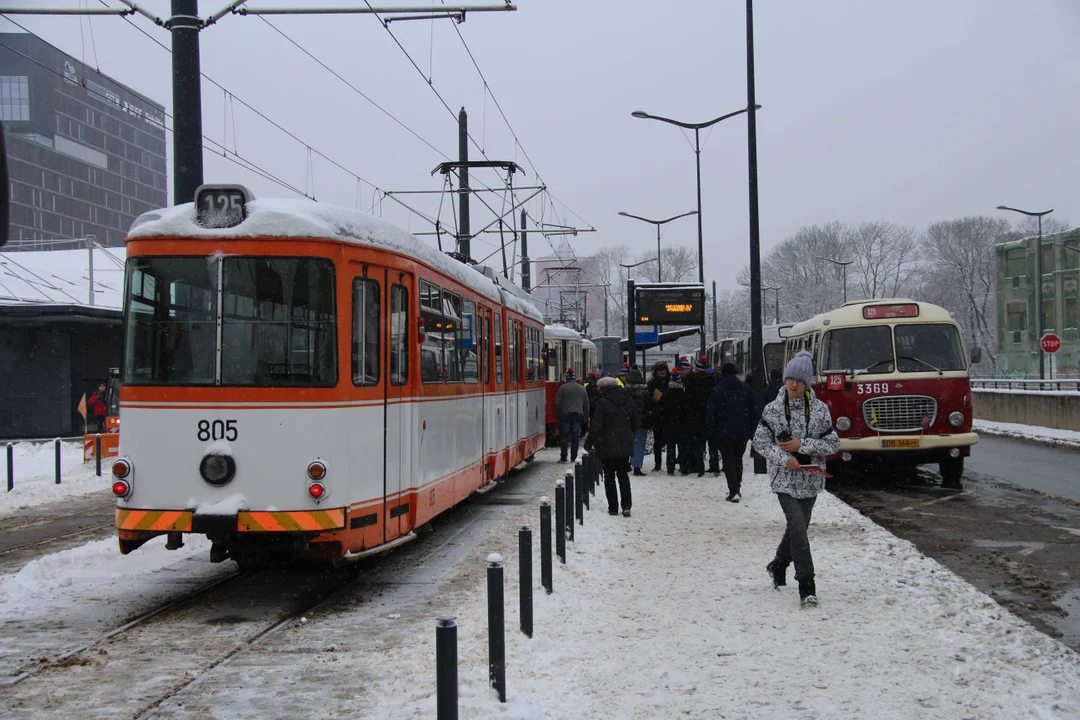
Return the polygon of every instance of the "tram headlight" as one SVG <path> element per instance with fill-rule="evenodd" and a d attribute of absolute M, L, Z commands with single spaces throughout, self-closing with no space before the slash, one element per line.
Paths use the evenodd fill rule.
<path fill-rule="evenodd" d="M 208 484 L 217 487 L 223 486 L 232 480 L 235 474 L 236 468 L 235 462 L 231 455 L 216 453 L 210 453 L 205 455 L 200 463 L 199 470 L 202 477 Z"/>
<path fill-rule="evenodd" d="M 837 418 L 836 425 L 836 429 L 842 432 L 850 431 L 853 425 L 852 421 L 849 417 L 844 416 Z"/>
<path fill-rule="evenodd" d="M 948 419 L 949 424 L 953 427 L 959 427 L 964 424 L 965 417 L 963 413 L 958 411 L 955 411 L 949 414 Z"/>

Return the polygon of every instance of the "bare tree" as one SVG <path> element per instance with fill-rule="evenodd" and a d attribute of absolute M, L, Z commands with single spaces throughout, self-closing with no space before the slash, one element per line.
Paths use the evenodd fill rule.
<path fill-rule="evenodd" d="M 1071 228 L 1071 224 L 1065 219 L 1052 216 L 1044 216 L 1042 220 L 1042 232 L 1044 236 L 1067 231 Z M 1015 231 L 1020 234 L 1020 237 L 1033 237 L 1038 235 L 1039 227 L 1038 218 L 1029 216 L 1023 216 L 1020 220 L 1014 224 Z"/>
<path fill-rule="evenodd" d="M 798 321 L 839 306 L 843 297 L 841 268 L 820 258 L 847 260 L 847 228 L 841 222 L 835 222 L 803 227 L 770 251 L 762 261 L 762 286 L 780 287 L 780 315 L 782 320 Z M 744 267 L 737 278 L 740 285 L 749 286 L 749 270 Z M 775 303 L 773 292 L 765 291 L 766 298 Z M 746 301 L 749 308 L 749 295 L 747 290 Z"/>
<path fill-rule="evenodd" d="M 916 270 L 917 233 L 914 228 L 885 221 L 863 223 L 845 233 L 845 241 L 852 264 L 849 270 L 853 280 L 854 297 L 870 299 L 902 296 Z"/>
<path fill-rule="evenodd" d="M 665 282 L 697 281 L 697 270 L 698 266 L 696 250 L 683 246 L 669 246 L 662 248 L 660 257 L 662 264 L 660 271 L 660 278 Z M 655 261 L 656 253 L 652 252 L 644 252 L 637 257 L 636 261 L 645 263 L 633 269 L 636 277 L 649 282 L 658 282 L 658 269 Z M 653 260 L 653 262 L 643 262 L 648 260 Z"/>
<path fill-rule="evenodd" d="M 629 277 L 628 271 L 623 265 L 631 264 L 631 252 L 629 247 L 623 244 L 604 246 L 592 256 L 596 261 L 595 275 L 589 277 L 588 282 L 607 286 L 601 291 L 607 293 L 608 307 L 608 331 L 620 335 L 625 331 L 627 314 L 626 283 Z M 598 314 L 590 306 L 590 314 L 603 320 L 603 308 L 597 308 Z"/>
<path fill-rule="evenodd" d="M 922 247 L 926 259 L 922 279 L 922 299 L 941 305 L 952 312 L 961 326 L 969 347 L 981 347 L 987 361 L 996 372 L 996 281 L 997 277 L 995 244 L 1017 237 L 1006 219 L 983 216 L 975 216 L 932 224 L 923 236 Z"/>

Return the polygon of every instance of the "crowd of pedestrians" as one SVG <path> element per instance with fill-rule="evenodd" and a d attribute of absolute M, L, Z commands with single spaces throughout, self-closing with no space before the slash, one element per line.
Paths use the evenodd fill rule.
<path fill-rule="evenodd" d="M 724 474 L 727 484 L 727 502 L 740 503 L 744 453 L 750 443 L 755 474 L 769 473 L 771 490 L 776 494 L 787 525 L 773 559 L 765 567 L 777 589 L 786 585 L 787 567 L 793 563 L 802 605 L 817 605 L 813 563 L 807 533 L 815 498 L 825 488 L 825 457 L 839 452 L 839 442 L 828 409 L 812 391 L 813 364 L 811 355 L 803 350 L 781 370 L 775 368 L 767 384 L 755 394 L 748 380 L 739 379 L 736 366 L 726 362 L 715 373 L 703 357 L 694 363 L 680 358 L 673 373 L 665 361 L 654 363 L 647 381 L 638 366 L 623 364 L 617 376 L 593 377 L 584 385 L 577 383 L 570 369 L 555 398 L 560 420 L 561 462 L 576 460 L 579 439 L 585 430 L 584 448 L 601 460 L 609 514 L 630 517 L 632 505 L 631 476 L 644 477 L 649 433 L 652 437 L 653 472 L 686 475 Z"/>

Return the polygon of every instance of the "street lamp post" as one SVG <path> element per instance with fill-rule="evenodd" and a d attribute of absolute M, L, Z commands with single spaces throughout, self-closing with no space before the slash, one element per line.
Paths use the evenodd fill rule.
<path fill-rule="evenodd" d="M 635 219 L 656 225 L 657 241 L 657 252 L 656 261 L 658 265 L 658 282 L 662 282 L 662 273 L 660 256 L 661 252 L 660 239 L 661 241 L 661 226 L 674 220 L 691 215 L 698 214 L 698 211 L 692 211 L 675 216 L 662 220 L 654 220 L 631 214 L 620 210 L 619 215 Z M 632 267 L 643 264 L 652 260 L 647 260 L 631 266 L 622 266 L 625 267 Z"/>
<path fill-rule="evenodd" d="M 694 130 L 695 138 L 696 177 L 698 228 L 699 281 L 704 287 L 703 244 L 702 205 L 701 194 L 700 136 L 700 130 L 707 128 L 721 121 L 748 112 L 745 108 L 705 122 L 695 123 L 689 123 L 651 114 L 640 110 L 631 113 L 633 117 L 641 119 L 651 119 Z M 702 329 L 701 338 L 701 352 L 704 353 L 705 343 L 704 329 Z M 756 108 L 760 108 L 759 104 Z"/>
<path fill-rule="evenodd" d="M 846 275 L 846 269 L 848 265 L 852 264 L 853 261 L 840 261 L 820 256 L 815 256 L 815 258 L 821 260 L 829 262 L 842 267 L 843 269 L 843 301 L 845 305 L 847 302 Z"/>
<path fill-rule="evenodd" d="M 1028 211 L 999 204 L 996 209 L 1016 212 L 1031 217 L 1036 217 L 1038 221 L 1038 236 L 1035 254 L 1036 266 L 1035 298 L 1036 306 L 1036 329 L 1035 340 L 1039 357 L 1039 376 L 1041 381 L 1045 377 L 1044 360 L 1044 354 L 1040 342 L 1043 334 L 1044 318 L 1042 299 L 1042 279 L 1043 275 L 1042 260 L 1042 217 L 1053 212 L 1053 209 L 1042 211 Z"/>

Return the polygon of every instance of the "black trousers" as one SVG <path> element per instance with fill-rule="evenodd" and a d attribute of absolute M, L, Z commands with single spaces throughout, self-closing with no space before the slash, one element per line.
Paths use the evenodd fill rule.
<path fill-rule="evenodd" d="M 665 436 L 663 428 L 659 423 L 653 429 L 653 450 L 655 461 L 655 469 L 660 470 L 662 461 L 662 453 L 665 446 Z"/>
<path fill-rule="evenodd" d="M 715 473 L 720 473 L 720 460 L 719 447 L 716 440 L 708 439 L 708 453 L 709 459 L 708 472 Z"/>
<path fill-rule="evenodd" d="M 813 507 L 816 501 L 816 497 L 797 499 L 785 493 L 776 493 L 787 522 L 787 527 L 783 537 L 776 551 L 776 558 L 784 568 L 793 561 L 795 566 L 795 578 L 798 581 L 814 579 L 814 568 L 807 533 Z"/>
<path fill-rule="evenodd" d="M 724 474 L 727 481 L 730 496 L 740 492 L 743 469 L 743 457 L 748 441 L 724 438 L 720 438 L 716 441 L 722 460 Z"/>
<path fill-rule="evenodd" d="M 620 509 L 619 500 L 620 494 L 622 499 L 622 510 L 630 510 L 632 505 L 632 498 L 629 472 L 630 468 L 630 458 L 622 457 L 602 460 L 605 490 L 608 502 L 609 513 L 616 513 Z M 618 481 L 618 491 L 616 487 L 616 476 Z"/>

